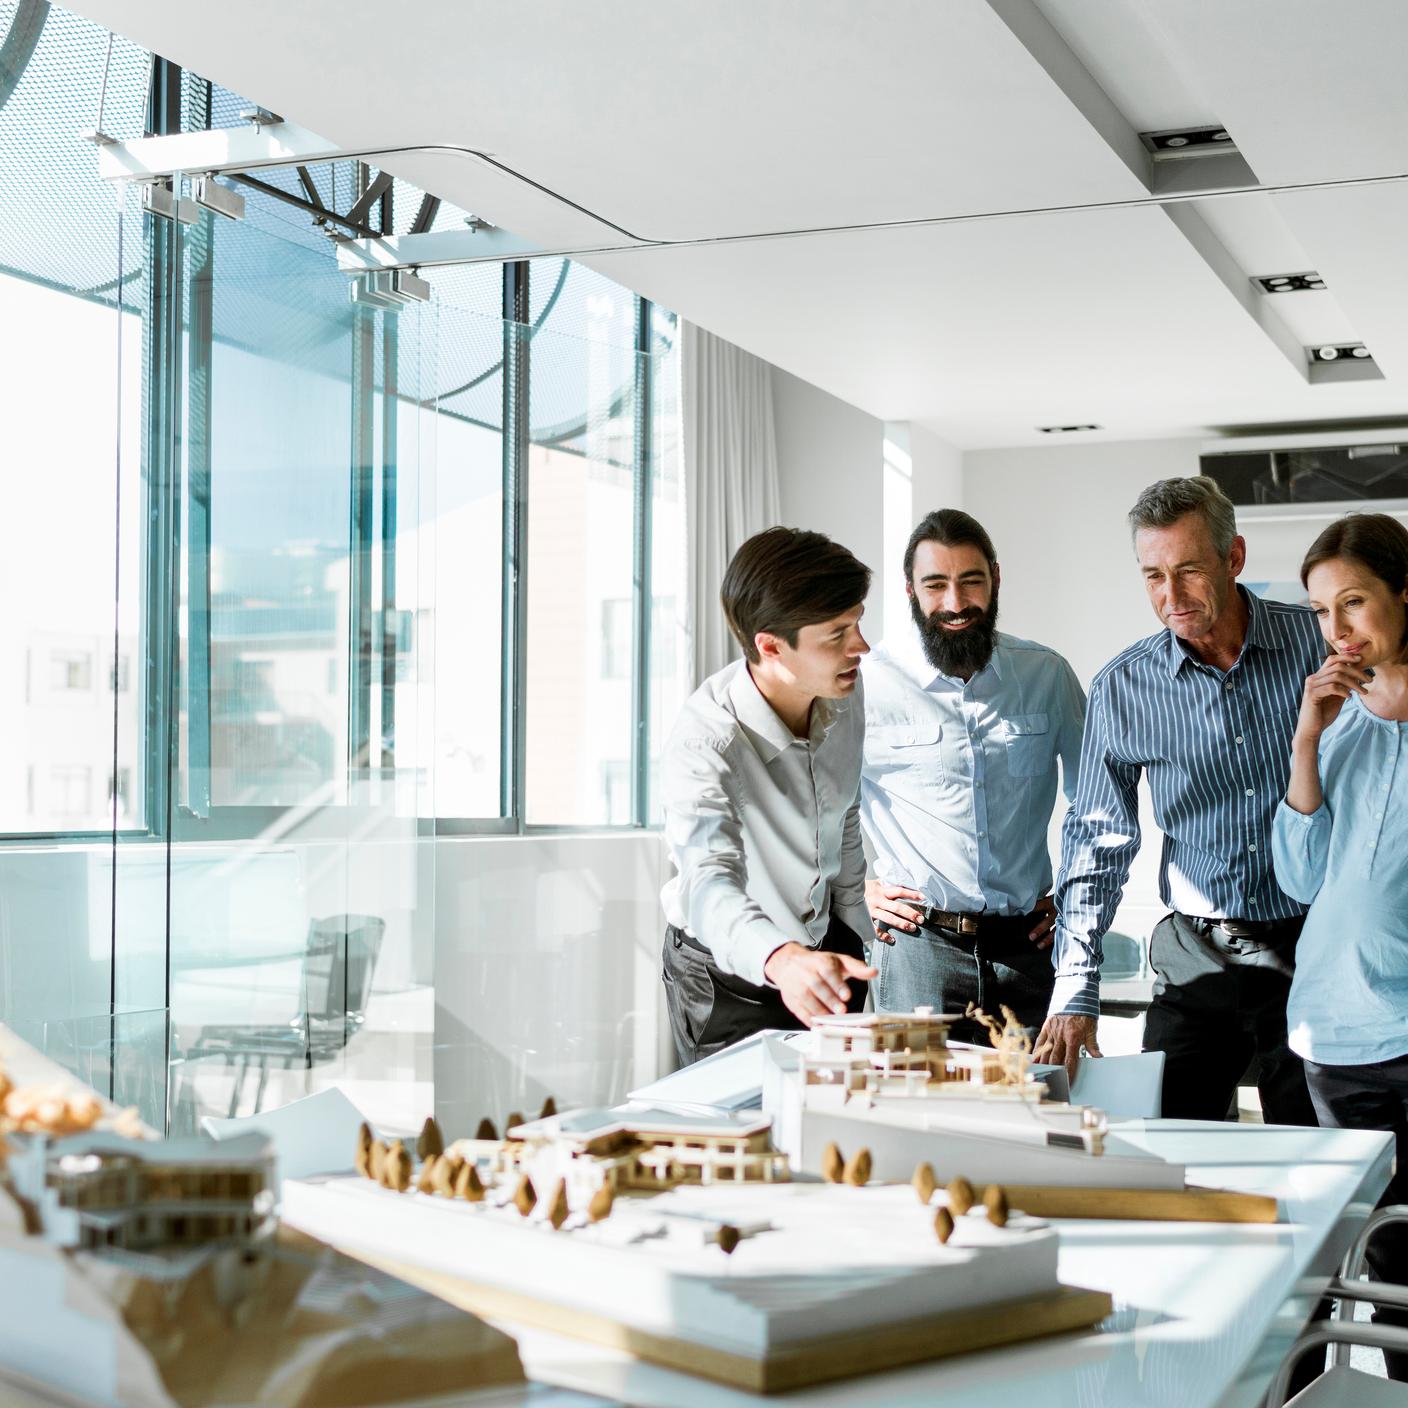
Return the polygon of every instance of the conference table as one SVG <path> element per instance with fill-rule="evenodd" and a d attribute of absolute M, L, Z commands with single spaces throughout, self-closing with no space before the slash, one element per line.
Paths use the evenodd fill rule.
<path fill-rule="evenodd" d="M 746 1405 L 930 1405 L 934 1408 L 1012 1401 L 1048 1408 L 1250 1408 L 1260 1405 L 1269 1382 L 1390 1178 L 1393 1160 L 1392 1136 L 1379 1133 L 1153 1119 L 1111 1126 L 1124 1140 L 1186 1166 L 1189 1183 L 1272 1195 L 1282 1206 L 1275 1225 L 1061 1220 L 1060 1278 L 1068 1284 L 1109 1291 L 1115 1310 L 1097 1329 L 1085 1332 L 858 1377 L 769 1400 L 647 1363 L 612 1350 L 509 1321 L 500 1322 L 517 1338 L 530 1385 L 492 1395 L 493 1404 L 574 1408 L 596 1399 L 651 1408 L 742 1408 Z M 17 1080 L 80 1084 L 0 1026 L 0 1056 Z M 356 1227 L 329 1239 L 355 1252 Z"/>
<path fill-rule="evenodd" d="M 1153 1153 L 1188 1165 L 1188 1182 L 1274 1195 L 1282 1205 L 1282 1220 L 1274 1225 L 1060 1220 L 1062 1281 L 1110 1292 L 1116 1309 L 1097 1330 L 847 1380 L 785 1395 L 787 1405 L 924 1405 L 928 1408 L 1015 1403 L 1051 1408 L 1249 1408 L 1262 1402 L 1270 1380 L 1391 1176 L 1392 1137 L 1378 1133 L 1163 1120 L 1120 1123 L 1114 1131 Z M 586 1343 L 508 1322 L 530 1376 L 540 1387 L 534 1404 L 559 1401 L 541 1385 L 561 1388 L 563 1406 L 586 1394 L 648 1408 L 734 1408 L 778 1402 L 668 1370 Z"/>

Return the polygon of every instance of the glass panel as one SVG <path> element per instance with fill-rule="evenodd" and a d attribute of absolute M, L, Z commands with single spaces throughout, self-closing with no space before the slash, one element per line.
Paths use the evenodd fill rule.
<path fill-rule="evenodd" d="M 354 431 L 349 373 L 356 350 L 345 279 L 331 266 L 327 253 L 266 236 L 248 222 L 227 222 L 207 214 L 186 234 L 192 298 L 210 308 L 209 353 L 194 339 L 190 351 L 191 424 L 182 657 L 209 674 L 208 699 L 190 696 L 191 672 L 182 710 L 189 791 L 184 801 L 200 817 L 213 807 L 345 804 L 348 792 L 351 663 L 348 627 L 354 576 L 348 494 Z"/>
<path fill-rule="evenodd" d="M 504 327 L 501 318 L 503 272 L 497 264 L 432 272 L 438 315 L 438 358 L 419 361 L 428 392 L 406 424 L 420 436 L 420 455 L 433 463 L 433 503 L 426 506 L 427 517 L 433 516 L 435 541 L 433 610 L 434 670 L 436 695 L 432 797 L 422 798 L 424 814 L 457 818 L 491 818 L 501 815 L 501 716 L 503 644 L 503 447 Z"/>
<path fill-rule="evenodd" d="M 420 367 L 435 360 L 435 311 L 415 306 L 385 313 L 352 304 L 329 245 L 284 238 L 252 199 L 252 218 L 230 224 L 206 215 L 186 234 L 188 421 L 181 503 L 183 542 L 177 793 L 183 805 L 170 855 L 171 1129 L 192 1131 L 204 1115 L 252 1114 L 337 1083 L 377 1126 L 410 1133 L 432 1108 L 434 855 L 417 839 L 417 796 L 429 785 L 420 746 L 425 720 L 419 692 L 430 676 L 418 648 L 428 611 L 420 460 Z"/>
<path fill-rule="evenodd" d="M 629 825 L 632 819 L 630 785 L 633 700 L 631 670 L 621 670 L 623 604 L 632 601 L 634 538 L 633 464 L 635 395 L 634 294 L 575 264 L 530 345 L 529 368 L 527 737 L 525 819 L 529 824 Z M 551 290 L 562 276 L 559 261 L 542 261 L 532 266 L 530 286 L 547 282 Z"/>
<path fill-rule="evenodd" d="M 8 745 L 0 765 L 0 833 L 104 831 L 143 824 L 142 774 L 134 727 L 141 708 L 140 627 L 135 609 L 140 568 L 140 505 L 130 492 L 118 497 L 119 457 L 135 464 L 140 426 L 140 379 L 119 383 L 119 363 L 140 364 L 141 319 L 119 296 L 120 223 L 112 190 L 96 178 L 91 150 L 74 141 L 73 132 L 92 125 L 91 99 L 105 52 L 104 32 L 73 15 L 0 0 L 0 42 L 22 27 L 34 46 L 19 73 L 0 72 L 0 171 L 44 171 L 43 181 L 0 181 L 0 384 L 4 387 L 7 509 L 0 553 L 0 587 L 8 606 L 0 633 L 0 724 Z M 139 124 L 146 55 L 125 41 L 115 44 L 109 79 L 111 126 L 120 131 Z M 119 618 L 113 611 L 119 571 L 125 607 Z M 121 746 L 114 756 L 115 721 Z"/>
<path fill-rule="evenodd" d="M 646 823 L 654 827 L 664 824 L 659 791 L 659 759 L 671 727 L 689 691 L 690 663 L 686 652 L 687 560 L 680 406 L 680 357 L 675 316 L 660 308 L 652 308 L 651 518 L 649 695 L 647 800 Z"/>

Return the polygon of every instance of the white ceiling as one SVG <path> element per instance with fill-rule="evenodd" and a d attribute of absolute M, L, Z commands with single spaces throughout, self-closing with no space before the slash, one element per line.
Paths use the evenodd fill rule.
<path fill-rule="evenodd" d="M 249 0 L 223 7 L 166 0 L 77 0 L 81 12 L 351 150 L 445 144 L 479 150 L 535 185 L 451 150 L 385 157 L 386 168 L 531 240 L 600 251 L 585 262 L 878 417 L 920 421 L 963 448 L 1042 442 L 1036 425 L 1097 422 L 1104 440 L 1187 434 L 1234 426 L 1408 417 L 1408 182 L 1223 196 L 1166 209 L 1151 203 L 1138 131 L 1211 122 L 1226 126 L 1264 189 L 1408 174 L 1408 3 L 1386 0 L 889 0 L 882 6 L 843 0 L 679 0 L 417 0 L 394 9 L 366 0 Z M 1365 340 L 1385 375 L 1381 381 L 1310 385 L 1299 359 L 1300 343 Z M 1316 268 L 1330 283 L 1327 294 L 1252 296 L 1249 276 Z"/>

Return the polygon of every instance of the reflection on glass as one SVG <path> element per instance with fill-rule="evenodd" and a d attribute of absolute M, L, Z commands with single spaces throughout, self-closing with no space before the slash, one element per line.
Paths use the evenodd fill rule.
<path fill-rule="evenodd" d="M 432 457 L 434 556 L 433 634 L 434 716 L 433 798 L 421 802 L 426 814 L 455 818 L 487 818 L 501 815 L 501 678 L 503 630 L 503 442 L 504 334 L 501 320 L 502 272 L 498 266 L 474 266 L 432 275 L 437 294 L 438 354 L 431 365 L 434 377 L 416 423 L 423 463 Z"/>
<path fill-rule="evenodd" d="M 629 778 L 632 743 L 633 691 L 629 661 L 633 628 L 621 603 L 631 603 L 634 565 L 635 301 L 630 292 L 574 265 L 571 274 L 529 349 L 528 592 L 526 819 L 529 824 L 630 825 L 632 814 Z M 540 283 L 559 272 L 545 260 L 532 268 L 532 283 Z"/>

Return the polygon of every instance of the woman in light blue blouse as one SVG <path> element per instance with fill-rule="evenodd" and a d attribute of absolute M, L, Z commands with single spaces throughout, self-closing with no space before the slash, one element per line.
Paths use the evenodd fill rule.
<path fill-rule="evenodd" d="M 1319 535 L 1304 559 L 1301 576 L 1332 654 L 1307 681 L 1294 737 L 1290 785 L 1272 827 L 1275 871 L 1283 890 L 1311 906 L 1299 942 L 1288 1006 L 1289 1045 L 1304 1058 L 1309 1090 L 1321 1125 L 1389 1131 L 1396 1136 L 1397 1170 L 1382 1201 L 1408 1202 L 1408 529 L 1387 514 L 1350 514 Z M 1384 1281 L 1408 1282 L 1408 1233 L 1393 1226 L 1379 1233 L 1368 1257 L 1375 1276 Z M 1408 1380 L 1408 1354 L 1388 1353 L 1389 1376 Z M 1382 1309 L 1376 1319 L 1408 1326 L 1408 1314 Z"/>

